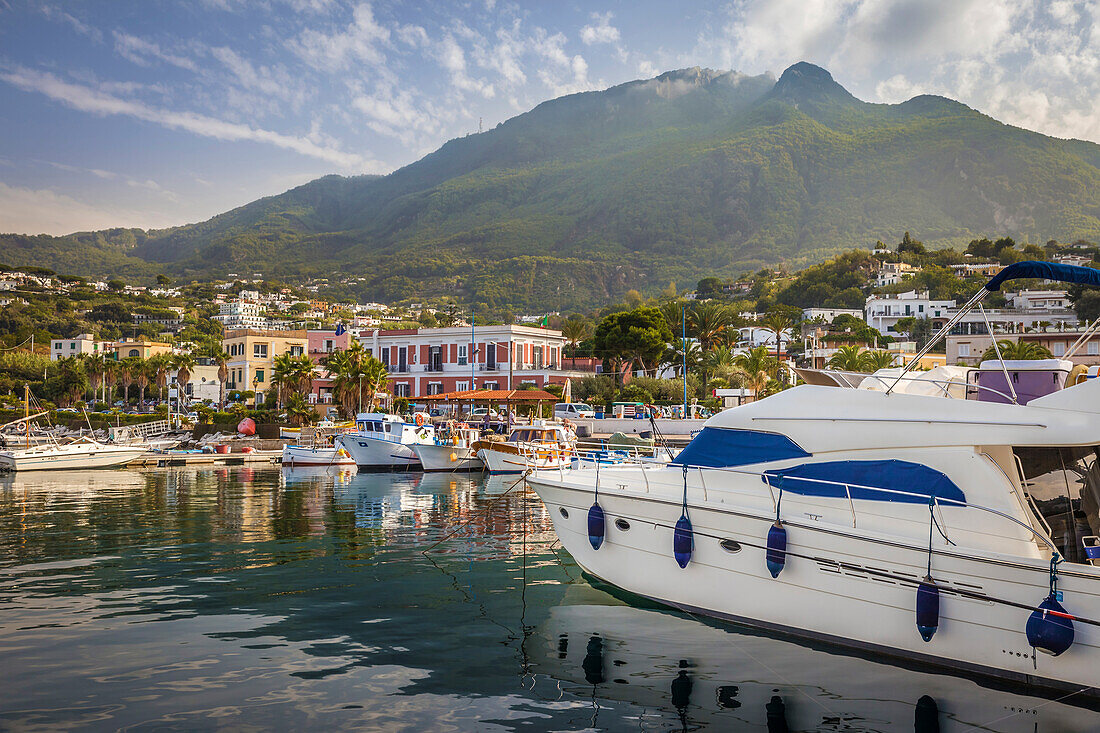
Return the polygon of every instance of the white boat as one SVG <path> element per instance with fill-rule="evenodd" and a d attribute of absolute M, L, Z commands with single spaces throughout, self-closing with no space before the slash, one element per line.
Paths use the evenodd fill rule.
<path fill-rule="evenodd" d="M 480 431 L 461 424 L 451 429 L 449 437 L 437 437 L 433 444 L 422 443 L 414 444 L 412 448 L 420 462 L 424 471 L 479 471 L 484 469 L 485 464 L 478 456 L 474 446 L 480 437 Z"/>
<path fill-rule="evenodd" d="M 0 470 L 18 471 L 111 468 L 123 465 L 143 455 L 148 449 L 144 446 L 113 445 L 100 443 L 89 437 L 84 437 L 73 442 L 61 445 L 54 443 L 0 451 Z"/>
<path fill-rule="evenodd" d="M 477 453 L 490 473 L 519 473 L 530 469 L 543 470 L 569 468 L 573 459 L 575 437 L 564 426 L 536 421 L 534 425 L 514 428 L 506 441 L 499 442 L 483 440 L 476 443 Z"/>
<path fill-rule="evenodd" d="M 352 467 L 356 466 L 355 461 L 343 447 L 327 446 L 284 445 L 281 460 L 282 466 L 329 466 Z"/>
<path fill-rule="evenodd" d="M 1100 568 L 1091 564 L 1100 528 L 1100 411 L 1079 409 L 1100 402 L 1100 385 L 1095 380 L 1019 405 L 803 385 L 715 416 L 671 466 L 615 467 L 599 471 L 538 471 L 528 479 L 551 513 L 561 543 L 587 572 L 627 591 L 683 609 L 835 643 L 1015 681 L 1063 689 L 1100 688 Z M 1046 618 L 1056 624 L 1062 612 L 1074 615 L 1072 646 L 1056 656 L 1041 653 L 1044 642 L 1025 632 L 1031 613 L 1042 602 L 1054 613 Z M 933 578 L 940 608 L 928 642 L 914 615 L 924 576 Z M 604 517 L 598 542 L 590 537 L 588 516 L 595 503 Z M 683 516 L 690 524 L 674 554 L 675 527 Z M 1051 556 L 1060 558 L 1051 601 Z M 780 534 L 786 538 L 785 552 L 778 552 Z"/>
<path fill-rule="evenodd" d="M 804 385 L 716 415 L 669 466 L 613 466 L 601 471 L 537 471 L 528 479 L 550 512 L 562 544 L 587 572 L 619 588 L 681 609 L 879 654 L 1095 699 L 1100 698 L 1100 406 L 1100 379 L 1061 388 L 1065 378 L 1051 379 L 999 360 L 1004 393 L 968 399 L 951 399 L 954 385 L 920 394 L 901 391 L 905 370 L 883 391 Z M 1040 277 L 1100 287 L 1100 271 L 1034 262 L 1009 265 L 942 327 L 939 336 L 1007 279 Z M 918 363 L 936 341 L 934 337 L 910 364 Z"/>
<path fill-rule="evenodd" d="M 384 413 L 360 413 L 356 419 L 356 431 L 336 436 L 336 445 L 345 449 L 360 468 L 391 468 L 414 469 L 419 467 L 420 461 L 413 449 L 416 444 L 435 444 L 435 434 L 433 426 L 427 423 L 421 424 L 408 424 L 400 416 Z"/>

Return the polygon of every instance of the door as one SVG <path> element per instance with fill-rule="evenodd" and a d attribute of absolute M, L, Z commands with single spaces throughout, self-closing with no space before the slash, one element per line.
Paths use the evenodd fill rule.
<path fill-rule="evenodd" d="M 398 351 L 398 372 L 403 372 L 407 371 L 407 347 L 400 347 Z"/>

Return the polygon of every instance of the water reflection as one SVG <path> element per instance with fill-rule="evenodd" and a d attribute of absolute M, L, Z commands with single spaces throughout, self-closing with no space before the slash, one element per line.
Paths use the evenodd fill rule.
<path fill-rule="evenodd" d="M 971 682 L 820 651 L 671 613 L 633 607 L 586 583 L 557 542 L 541 503 L 509 477 L 433 474 L 347 474 L 326 469 L 208 468 L 0 477 L 0 663 L 17 671 L 0 690 L 0 728 L 45 728 L 360 727 L 402 730 L 492 729 L 953 731 L 1095 730 L 1095 712 L 984 688 Z"/>

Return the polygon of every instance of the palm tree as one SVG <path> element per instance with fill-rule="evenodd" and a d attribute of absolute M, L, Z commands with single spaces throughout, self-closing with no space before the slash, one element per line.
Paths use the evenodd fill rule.
<path fill-rule="evenodd" d="M 579 344 L 592 336 L 592 327 L 590 323 L 584 320 L 577 318 L 570 318 L 563 323 L 561 327 L 561 332 L 569 347 L 572 361 L 571 366 L 575 367 L 575 352 Z"/>
<path fill-rule="evenodd" d="M 856 344 L 840 346 L 834 354 L 828 361 L 826 366 L 833 370 L 857 372 L 864 371 L 863 348 L 861 345 Z"/>
<path fill-rule="evenodd" d="M 103 400 L 110 405 L 114 402 L 114 391 L 121 371 L 119 362 L 112 360 L 105 360 L 103 367 Z"/>
<path fill-rule="evenodd" d="M 153 377 L 153 367 L 148 360 L 135 357 L 135 360 L 131 367 L 132 373 L 132 378 L 139 388 L 139 401 L 138 412 L 145 412 L 145 391 Z"/>
<path fill-rule="evenodd" d="M 297 367 L 295 358 L 288 353 L 284 353 L 274 357 L 271 378 L 271 386 L 276 389 L 276 405 L 281 407 L 285 395 L 293 390 L 296 382 L 296 371 Z"/>
<path fill-rule="evenodd" d="M 288 416 L 295 425 L 301 425 L 308 422 L 312 422 L 317 416 L 317 414 L 304 395 L 299 392 L 292 392 L 287 399 L 285 408 Z"/>
<path fill-rule="evenodd" d="M 98 353 L 85 356 L 85 364 L 88 376 L 89 386 L 92 393 L 92 398 L 94 402 L 99 386 L 105 381 L 105 366 L 106 358 L 101 354 Z"/>
<path fill-rule="evenodd" d="M 779 359 L 781 346 L 782 336 L 795 326 L 795 322 L 791 315 L 781 310 L 770 310 L 760 322 L 760 325 L 774 333 L 776 340 L 776 350 L 775 355 L 777 360 Z"/>
<path fill-rule="evenodd" d="M 688 327 L 699 341 L 703 352 L 709 351 L 712 343 L 722 335 L 734 322 L 733 314 L 727 306 L 711 301 L 703 301 L 696 304 L 688 313 Z"/>
<path fill-rule="evenodd" d="M 731 350 L 727 346 L 719 345 L 712 349 L 703 356 L 702 363 L 705 374 L 704 376 L 708 378 L 719 377 L 727 378 L 735 369 L 735 356 Z"/>
<path fill-rule="evenodd" d="M 754 395 L 754 399 L 759 399 L 766 387 L 770 378 L 775 375 L 778 363 L 775 357 L 771 356 L 765 346 L 759 346 L 751 349 L 744 353 L 736 355 L 733 361 L 735 370 L 731 376 L 733 380 L 752 390 Z"/>
<path fill-rule="evenodd" d="M 884 350 L 866 350 L 860 356 L 864 367 L 859 371 L 874 372 L 880 369 L 889 368 L 895 366 L 896 356 Z"/>
<path fill-rule="evenodd" d="M 179 399 L 181 403 L 184 401 L 186 393 L 186 387 L 190 380 L 191 373 L 196 364 L 195 357 L 189 353 L 174 354 L 170 359 L 169 363 L 176 371 L 176 381 L 180 395 Z"/>
<path fill-rule="evenodd" d="M 153 375 L 158 389 L 158 400 L 163 403 L 165 396 L 165 391 L 168 381 L 168 374 L 169 358 L 167 354 L 158 354 L 151 357 L 147 361 L 152 370 Z"/>
<path fill-rule="evenodd" d="M 229 358 L 229 354 L 223 350 L 216 349 L 211 352 L 211 357 L 218 368 L 217 376 L 219 381 L 219 409 L 224 410 L 226 394 L 226 386 L 229 375 L 228 362 Z"/>
<path fill-rule="evenodd" d="M 136 362 L 141 357 L 125 357 L 119 364 L 119 378 L 124 391 L 123 394 L 123 400 L 124 406 L 128 404 L 129 396 L 129 387 L 133 384 L 137 369 Z"/>
<path fill-rule="evenodd" d="M 360 343 L 356 342 L 348 349 L 335 351 L 326 358 L 324 365 L 327 373 L 333 380 L 333 390 L 335 398 L 347 414 L 353 414 L 361 406 L 372 409 L 375 402 L 375 396 L 379 392 L 389 376 L 383 364 L 365 351 Z"/>
<path fill-rule="evenodd" d="M 1001 353 L 1001 357 L 1007 360 L 1034 360 L 1052 358 L 1052 353 L 1043 345 L 1030 341 L 1013 341 L 1006 339 L 997 341 L 997 346 Z M 998 358 L 996 351 L 992 345 L 983 353 L 982 360 L 994 360 Z"/>
<path fill-rule="evenodd" d="M 676 339 L 673 343 L 665 352 L 659 366 L 671 368 L 678 378 L 682 378 L 685 360 L 685 347 L 686 349 L 686 360 L 688 372 L 697 371 L 701 366 L 702 354 L 696 341 L 689 339 L 685 342 L 681 339 Z"/>

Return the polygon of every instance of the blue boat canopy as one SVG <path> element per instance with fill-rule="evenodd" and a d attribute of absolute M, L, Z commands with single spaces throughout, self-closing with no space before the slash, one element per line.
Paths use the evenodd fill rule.
<path fill-rule="evenodd" d="M 804 464 L 788 468 L 765 471 L 762 480 L 785 491 L 807 496 L 848 498 L 844 484 L 848 484 L 852 499 L 908 503 L 927 503 L 930 497 L 965 503 L 966 499 L 963 491 L 941 472 L 921 464 L 898 460 L 867 460 L 863 461 L 838 461 Z M 904 492 L 908 494 L 896 494 L 876 489 Z"/>
<path fill-rule="evenodd" d="M 716 468 L 730 467 L 812 456 L 785 436 L 775 433 L 738 429 L 705 427 L 681 452 L 672 463 L 676 465 L 696 466 Z"/>
<path fill-rule="evenodd" d="M 1039 278 L 1061 282 L 1082 284 L 1100 287 L 1100 270 L 1085 267 L 1037 261 L 1024 261 L 1009 265 L 997 274 L 985 285 L 985 289 L 991 292 L 997 291 L 1004 282 L 1012 279 L 1033 278 Z"/>

